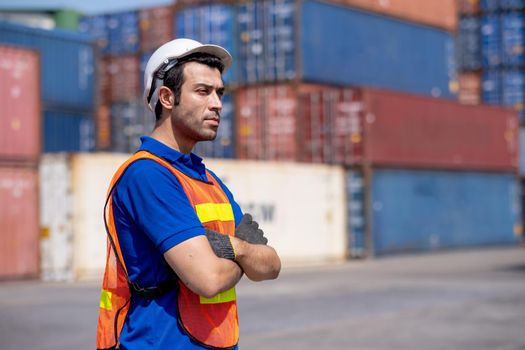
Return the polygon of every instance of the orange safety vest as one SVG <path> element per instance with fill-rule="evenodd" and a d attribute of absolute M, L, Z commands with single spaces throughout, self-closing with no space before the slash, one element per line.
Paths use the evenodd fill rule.
<path fill-rule="evenodd" d="M 194 179 L 181 172 L 164 160 L 146 151 L 138 151 L 118 169 L 111 182 L 105 204 L 104 215 L 108 241 L 106 265 L 101 294 L 97 334 L 97 349 L 119 349 L 119 339 L 129 307 L 131 295 L 128 276 L 119 242 L 113 215 L 112 195 L 117 183 L 129 165 L 138 160 L 149 159 L 157 162 L 169 169 L 173 175 L 177 177 L 202 224 L 208 228 L 224 234 L 234 235 L 235 225 L 232 207 L 227 197 L 216 179 L 207 172 L 209 183 Z M 187 334 L 195 341 L 208 348 L 227 349 L 234 347 L 238 344 L 239 330 L 235 288 L 223 292 L 212 298 L 205 298 L 198 295 L 189 289 L 179 279 L 177 296 L 178 312 L 178 321 Z"/>

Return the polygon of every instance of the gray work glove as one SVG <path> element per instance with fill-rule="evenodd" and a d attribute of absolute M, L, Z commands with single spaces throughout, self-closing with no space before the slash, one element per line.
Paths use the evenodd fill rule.
<path fill-rule="evenodd" d="M 230 259 L 231 260 L 235 260 L 235 255 L 234 250 L 228 235 L 217 232 L 207 228 L 205 228 L 206 235 L 214 253 L 220 258 Z"/>
<path fill-rule="evenodd" d="M 235 236 L 240 239 L 252 244 L 261 244 L 266 245 L 268 241 L 266 237 L 264 237 L 264 233 L 259 227 L 258 223 L 251 218 L 253 217 L 249 214 L 244 214 L 243 218 L 235 230 Z"/>

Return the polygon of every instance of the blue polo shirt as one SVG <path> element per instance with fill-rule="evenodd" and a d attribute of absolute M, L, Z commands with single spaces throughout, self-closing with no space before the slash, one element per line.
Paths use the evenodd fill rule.
<path fill-rule="evenodd" d="M 137 283 L 142 287 L 155 286 L 173 276 L 173 272 L 164 259 L 163 254 L 174 246 L 190 238 L 204 234 L 204 229 L 176 177 L 165 167 L 152 160 L 143 159 L 132 163 L 122 176 L 114 191 L 113 198 L 114 217 L 120 244 L 130 280 Z M 177 319 L 176 291 L 173 290 L 156 299 L 148 300 L 138 297 L 132 297 L 129 310 L 120 338 L 122 350 L 162 349 L 181 350 L 204 349 L 192 342 L 179 326 Z M 188 176 L 204 181 L 208 180 L 202 159 L 193 153 L 188 155 L 179 152 L 150 137 L 141 137 L 142 144 L 139 150 L 148 151 L 164 159 Z M 216 175 L 212 173 L 224 191 L 232 205 L 236 226 L 240 221 L 243 213 L 229 190 Z"/>

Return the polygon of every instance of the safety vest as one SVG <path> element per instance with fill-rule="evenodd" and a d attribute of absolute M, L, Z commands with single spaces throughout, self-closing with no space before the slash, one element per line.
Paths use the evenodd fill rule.
<path fill-rule="evenodd" d="M 164 160 L 146 151 L 138 151 L 118 169 L 111 182 L 108 192 L 104 212 L 105 223 L 108 239 L 106 265 L 101 294 L 97 334 L 97 349 L 119 349 L 119 339 L 129 307 L 130 299 L 133 295 L 119 242 L 114 220 L 112 199 L 113 191 L 124 172 L 133 162 L 143 159 L 149 159 L 157 162 L 166 167 L 178 179 L 203 226 L 224 234 L 233 235 L 235 230 L 234 216 L 230 202 L 216 179 L 207 172 L 209 183 L 194 179 L 181 172 Z M 239 333 L 235 288 L 223 292 L 212 298 L 205 298 L 196 294 L 185 286 L 181 281 L 177 280 L 178 289 L 177 293 L 178 315 L 179 323 L 187 334 L 195 341 L 206 347 L 213 349 L 230 349 L 237 345 Z"/>

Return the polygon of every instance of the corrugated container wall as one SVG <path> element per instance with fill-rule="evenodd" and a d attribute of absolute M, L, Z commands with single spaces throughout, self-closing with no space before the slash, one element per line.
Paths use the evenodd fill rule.
<path fill-rule="evenodd" d="M 150 113 L 146 113 L 145 107 L 142 99 L 136 99 L 129 102 L 114 103 L 111 107 L 111 150 L 115 152 L 131 153 L 135 152 L 140 145 L 140 136 L 147 135 L 153 130 L 155 123 L 155 117 Z"/>
<path fill-rule="evenodd" d="M 505 66 L 522 66 L 525 62 L 525 16 L 524 14 L 515 12 L 506 13 L 501 16 L 502 56 L 502 61 Z"/>
<path fill-rule="evenodd" d="M 458 76 L 459 89 L 458 98 L 460 103 L 467 104 L 476 105 L 481 103 L 481 77 L 480 73 L 475 72 L 467 73 L 460 73 Z"/>
<path fill-rule="evenodd" d="M 364 257 L 367 253 L 366 226 L 365 199 L 366 189 L 362 172 L 353 170 L 349 170 L 346 175 L 346 197 L 347 203 L 346 207 L 347 211 L 347 216 L 348 252 L 350 257 Z"/>
<path fill-rule="evenodd" d="M 195 7 L 185 8 L 177 12 L 174 21 L 174 31 L 176 37 L 187 37 L 205 43 L 215 44 L 226 48 L 233 57 L 233 64 L 225 73 L 223 77 L 225 84 L 233 84 L 237 82 L 236 72 L 237 68 L 237 55 L 235 39 L 236 38 L 235 29 L 235 6 L 216 4 L 211 4 Z"/>
<path fill-rule="evenodd" d="M 503 71 L 501 76 L 502 82 L 501 81 L 502 89 L 502 104 L 512 108 L 518 112 L 522 121 L 525 121 L 525 113 L 524 109 L 525 97 L 525 71 L 518 69 L 509 69 Z"/>
<path fill-rule="evenodd" d="M 518 131 L 519 125 L 516 113 L 510 110 L 483 106 L 468 106 L 456 102 L 394 92 L 384 90 L 364 89 L 332 89 L 302 93 L 299 129 L 299 152 L 301 160 L 351 165 L 365 162 L 369 164 L 396 167 L 411 167 L 441 169 L 516 171 L 518 167 Z"/>
<path fill-rule="evenodd" d="M 234 115 L 235 117 L 234 108 L 234 102 L 233 93 L 227 93 L 223 96 L 222 103 L 222 110 L 220 114 L 220 124 L 216 138 L 214 141 L 199 142 L 195 146 L 193 152 L 204 158 L 235 158 L 235 140 Z"/>
<path fill-rule="evenodd" d="M 521 176 L 525 177 L 525 127 L 521 127 L 520 130 L 520 172 Z"/>
<path fill-rule="evenodd" d="M 110 90 L 102 93 L 106 95 L 104 101 L 119 102 L 123 102 L 133 100 L 142 94 L 140 92 L 140 63 L 138 55 L 122 55 L 118 56 L 111 56 L 104 58 L 103 66 L 106 73 L 105 84 L 103 88 Z"/>
<path fill-rule="evenodd" d="M 390 0 L 386 1 L 382 0 L 336 0 L 336 2 L 389 16 L 397 17 L 401 19 L 426 25 L 437 27 L 452 32 L 456 31 L 457 27 L 457 11 L 456 0 Z"/>
<path fill-rule="evenodd" d="M 43 152 L 90 152 L 95 150 L 96 143 L 95 136 L 95 127 L 93 115 L 90 113 L 81 113 L 72 111 L 58 110 L 44 110 L 43 115 L 44 115 L 43 132 L 44 136 L 43 145 Z"/>
<path fill-rule="evenodd" d="M 364 103 L 365 127 L 365 158 L 374 164 L 393 166 L 413 166 L 427 168 L 443 168 L 469 170 L 491 170 L 516 172 L 519 166 L 518 154 L 519 150 L 519 121 L 516 113 L 509 109 L 481 106 L 468 106 L 454 102 L 384 91 L 365 90 L 363 98 Z"/>
<path fill-rule="evenodd" d="M 107 53 L 113 55 L 132 54 L 138 52 L 140 44 L 139 19 L 137 11 L 131 11 L 127 12 L 115 13 L 107 15 L 107 22 L 109 42 Z"/>
<path fill-rule="evenodd" d="M 94 99 L 94 45 L 89 36 L 63 30 L 43 30 L 0 21 L 0 43 L 8 43 L 27 48 L 39 50 L 41 63 L 41 84 L 42 102 L 44 107 L 68 107 L 74 109 L 80 109 L 89 110 L 93 109 Z"/>
<path fill-rule="evenodd" d="M 325 3 L 309 0 L 301 2 L 299 26 L 300 32 L 298 40 L 300 44 L 300 52 L 296 52 L 300 58 L 300 71 L 297 75 L 304 81 L 313 82 L 377 87 L 437 97 L 453 97 L 457 86 L 457 82 L 453 36 L 449 33 L 430 28 Z"/>
<path fill-rule="evenodd" d="M 521 230 L 519 194 L 517 177 L 513 174 L 470 172 L 421 171 L 377 169 L 372 174 L 371 191 L 372 220 L 371 227 L 375 254 L 382 254 L 415 251 L 423 251 L 447 248 L 516 244 L 516 236 Z"/>
<path fill-rule="evenodd" d="M 0 279 L 37 277 L 39 272 L 39 237 L 38 176 L 38 172 L 35 168 L 25 167 L 0 166 L 0 214 Z"/>
<path fill-rule="evenodd" d="M 107 15 L 97 15 L 95 16 L 84 16 L 80 18 L 79 22 L 78 31 L 81 33 L 87 34 L 93 37 L 98 48 L 103 54 L 107 54 L 109 49 L 109 30 L 107 26 Z"/>
<path fill-rule="evenodd" d="M 483 70 L 482 77 L 482 87 L 481 89 L 482 99 L 485 104 L 494 105 L 500 105 L 502 100 L 501 72 L 501 71 L 493 69 Z"/>
<path fill-rule="evenodd" d="M 141 9 L 139 12 L 140 42 L 140 48 L 142 52 L 155 50 L 162 45 L 167 42 L 174 39 L 172 22 L 173 20 L 173 9 L 169 6 L 160 7 Z"/>
<path fill-rule="evenodd" d="M 499 4 L 499 2 L 502 0 L 480 0 L 480 7 L 481 11 L 486 12 L 494 12 L 500 9 Z"/>
<path fill-rule="evenodd" d="M 520 10 L 524 8 L 525 8 L 525 1 L 523 0 L 500 0 L 500 8 L 504 10 Z"/>
<path fill-rule="evenodd" d="M 40 65 L 38 53 L 34 50 L 22 49 L 9 46 L 0 46 L 0 107 L 0 155 L 0 160 L 20 160 L 37 162 L 41 148 L 41 135 L 40 131 L 41 123 L 40 96 Z"/>
<path fill-rule="evenodd" d="M 499 15 L 495 14 L 492 14 L 481 17 L 481 42 L 482 62 L 484 67 L 497 67 L 502 64 L 501 49 L 501 23 Z"/>
<path fill-rule="evenodd" d="M 482 65 L 481 58 L 480 31 L 480 20 L 476 17 L 465 17 L 460 19 L 459 24 L 459 30 L 457 42 L 458 66 L 459 70 L 467 70 L 467 71 L 480 69 Z"/>

